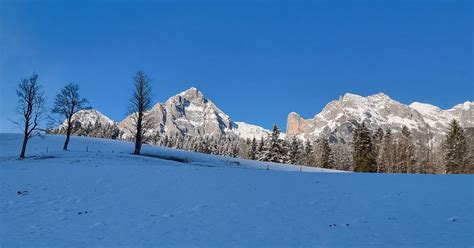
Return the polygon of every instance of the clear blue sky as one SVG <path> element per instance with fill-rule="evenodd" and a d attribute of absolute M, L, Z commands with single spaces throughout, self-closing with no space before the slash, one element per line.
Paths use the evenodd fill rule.
<path fill-rule="evenodd" d="M 131 79 L 136 70 L 143 69 L 153 80 L 155 102 L 163 102 L 169 97 L 191 86 L 199 88 L 225 112 L 234 119 L 269 127 L 275 123 L 285 128 L 287 113 L 295 111 L 306 117 L 313 117 L 329 102 L 348 92 L 364 95 L 383 92 L 404 103 L 416 101 L 427 102 L 446 108 L 473 98 L 473 1 L 402 1 L 319 1 L 291 3 L 276 3 L 268 1 L 210 1 L 206 2 L 190 1 L 183 3 L 139 1 L 57 2 L 37 1 L 33 2 L 0 0 L 0 132 L 16 131 L 7 119 L 14 118 L 15 86 L 20 79 L 36 71 L 47 93 L 49 108 L 60 88 L 70 81 L 80 85 L 82 95 L 89 99 L 90 105 L 117 121 L 124 119 L 132 85 Z"/>

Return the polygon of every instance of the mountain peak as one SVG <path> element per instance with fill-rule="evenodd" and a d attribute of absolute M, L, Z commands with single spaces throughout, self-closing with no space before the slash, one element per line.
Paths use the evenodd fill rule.
<path fill-rule="evenodd" d="M 178 94 L 181 95 L 192 93 L 200 93 L 200 89 L 199 91 L 196 87 L 191 87 L 185 90 Z"/>
<path fill-rule="evenodd" d="M 384 99 L 391 100 L 391 98 L 389 96 L 382 92 L 380 92 L 378 93 L 370 96 L 368 97 L 375 98 Z"/>
<path fill-rule="evenodd" d="M 205 101 L 207 100 L 203 93 L 195 87 L 191 87 L 184 91 L 183 91 L 177 95 L 185 98 L 189 100 L 196 99 L 202 100 Z"/>

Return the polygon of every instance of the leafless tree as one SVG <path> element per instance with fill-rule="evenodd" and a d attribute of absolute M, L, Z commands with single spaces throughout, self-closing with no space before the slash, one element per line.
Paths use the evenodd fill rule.
<path fill-rule="evenodd" d="M 62 150 L 67 150 L 70 137 L 72 129 L 72 116 L 80 110 L 85 108 L 84 104 L 88 103 L 87 99 L 80 97 L 79 90 L 79 86 L 76 84 L 70 83 L 63 88 L 60 93 L 56 95 L 54 106 L 52 110 L 53 113 L 57 114 L 66 119 L 66 139 Z"/>
<path fill-rule="evenodd" d="M 152 91 L 150 83 L 151 81 L 144 73 L 143 71 L 138 71 L 134 77 L 134 89 L 133 94 L 130 100 L 130 103 L 128 111 L 131 116 L 133 129 L 134 130 L 130 130 L 135 133 L 135 144 L 134 155 L 140 155 L 141 151 L 142 144 L 144 141 L 146 132 L 153 124 L 153 119 L 147 111 L 151 108 L 152 104 Z"/>
<path fill-rule="evenodd" d="M 23 141 L 21 149 L 20 158 L 21 159 L 25 158 L 26 147 L 29 140 L 35 134 L 42 119 L 44 114 L 44 110 L 45 100 L 44 93 L 41 86 L 37 83 L 38 75 L 34 73 L 30 78 L 26 78 L 20 81 L 17 88 L 16 93 L 18 97 L 18 105 L 16 110 L 19 116 L 18 121 L 14 121 L 23 131 Z"/>

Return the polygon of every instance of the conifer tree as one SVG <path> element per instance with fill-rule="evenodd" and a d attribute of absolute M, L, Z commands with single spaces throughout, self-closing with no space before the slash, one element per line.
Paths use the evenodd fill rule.
<path fill-rule="evenodd" d="M 314 163 L 313 156 L 314 158 L 313 149 L 313 144 L 309 140 L 305 142 L 304 149 L 303 163 L 306 165 L 310 166 L 314 164 L 313 161 Z"/>
<path fill-rule="evenodd" d="M 380 156 L 382 151 L 383 141 L 384 132 L 382 128 L 378 128 L 374 135 L 373 139 L 374 141 L 374 154 L 376 159 L 377 165 L 377 172 L 383 172 L 383 168 L 382 170 L 383 165 L 381 160 L 381 156 Z"/>
<path fill-rule="evenodd" d="M 288 162 L 291 164 L 296 164 L 300 162 L 301 152 L 301 146 L 299 140 L 295 137 L 297 136 L 293 136 L 290 144 L 288 158 Z"/>
<path fill-rule="evenodd" d="M 397 147 L 398 155 L 398 172 L 400 173 L 404 173 L 411 172 L 415 161 L 414 156 L 415 155 L 414 144 L 412 138 L 411 133 L 407 127 L 403 126 L 401 134 L 401 137 L 398 143 L 398 149 Z"/>
<path fill-rule="evenodd" d="M 275 124 L 272 130 L 272 132 L 269 139 L 266 144 L 263 151 L 263 160 L 266 161 L 279 163 L 283 163 L 285 160 L 284 161 L 285 148 L 283 142 L 280 138 L 280 131 L 277 125 Z"/>
<path fill-rule="evenodd" d="M 465 169 L 465 165 L 467 156 L 467 146 L 465 134 L 464 130 L 457 120 L 453 119 L 450 123 L 447 131 L 445 137 L 443 145 L 444 155 L 444 161 L 446 168 L 446 173 L 451 174 L 455 174 L 464 173 Z"/>
<path fill-rule="evenodd" d="M 249 152 L 249 158 L 252 160 L 256 160 L 257 154 L 258 151 L 256 150 L 258 149 L 257 144 L 257 142 L 255 136 L 252 140 Z"/>
<path fill-rule="evenodd" d="M 381 163 L 381 165 L 379 169 L 380 172 L 395 172 L 394 169 L 394 146 L 392 134 L 390 129 L 387 129 L 384 134 L 382 144 L 381 150 L 379 154 L 379 159 L 378 159 Z"/>
<path fill-rule="evenodd" d="M 356 172 L 376 172 L 377 168 L 374 153 L 372 139 L 371 135 L 368 129 L 364 123 L 358 125 L 354 131 L 353 138 L 353 170 Z"/>
<path fill-rule="evenodd" d="M 320 162 L 320 166 L 323 168 L 332 169 L 334 168 L 335 158 L 334 160 L 334 155 L 331 148 L 329 144 L 329 140 L 325 137 L 326 138 L 321 139 L 320 144 L 319 142 L 321 155 Z"/>

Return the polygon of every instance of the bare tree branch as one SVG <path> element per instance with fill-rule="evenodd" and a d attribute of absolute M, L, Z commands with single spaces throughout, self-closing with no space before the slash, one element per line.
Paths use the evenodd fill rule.
<path fill-rule="evenodd" d="M 38 75 L 34 73 L 30 78 L 26 78 L 20 81 L 17 88 L 16 93 L 18 97 L 18 104 L 16 110 L 17 114 L 19 115 L 19 119 L 17 121 L 13 121 L 13 123 L 19 126 L 23 131 L 24 136 L 20 154 L 21 159 L 25 158 L 27 144 L 30 138 L 35 135 L 39 125 L 42 121 L 45 109 L 44 107 L 45 101 L 44 93 L 41 86 L 37 83 Z"/>

